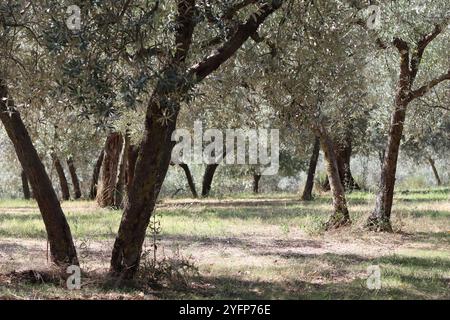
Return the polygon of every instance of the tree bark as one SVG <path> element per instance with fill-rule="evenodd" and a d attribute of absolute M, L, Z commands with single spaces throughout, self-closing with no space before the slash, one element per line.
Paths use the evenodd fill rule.
<path fill-rule="evenodd" d="M 25 200 L 30 200 L 31 196 L 31 194 L 29 186 L 28 179 L 26 175 L 24 170 L 22 170 L 21 177 L 22 181 L 23 195 Z"/>
<path fill-rule="evenodd" d="M 220 164 L 208 164 L 205 169 L 202 182 L 202 197 L 208 197 L 210 194 L 211 189 L 214 176 L 216 170 L 219 165 Z"/>
<path fill-rule="evenodd" d="M 97 202 L 100 207 L 113 207 L 115 204 L 114 200 L 116 184 L 117 183 L 120 157 L 123 143 L 123 136 L 119 133 L 116 132 L 109 135 L 106 140 L 104 150 L 104 156 L 101 171 L 100 181 L 98 185 L 97 198 Z"/>
<path fill-rule="evenodd" d="M 428 161 L 432 169 L 434 176 L 436 180 L 437 186 L 441 186 L 442 184 L 439 174 L 435 165 L 435 160 L 430 157 L 428 157 Z"/>
<path fill-rule="evenodd" d="M 74 192 L 74 199 L 76 199 L 76 200 L 81 198 L 81 191 L 80 184 L 77 173 L 76 172 L 76 168 L 72 157 L 70 157 L 67 159 L 67 163 L 69 170 L 73 186 Z"/>
<path fill-rule="evenodd" d="M 312 192 L 314 184 L 314 179 L 317 165 L 320 151 L 320 138 L 316 136 L 315 139 L 313 149 L 310 160 L 309 165 L 306 182 L 305 185 L 301 198 L 301 200 L 306 201 L 311 201 L 312 199 Z"/>
<path fill-rule="evenodd" d="M 352 150 L 352 136 L 353 132 L 349 129 L 350 130 L 345 133 L 343 141 L 338 141 L 335 145 L 335 150 L 341 181 L 346 191 L 359 190 L 360 188 L 352 176 L 350 164 L 351 160 Z"/>
<path fill-rule="evenodd" d="M 70 229 L 48 175 L 41 160 L 38 155 L 19 113 L 15 108 L 13 101 L 9 99 L 7 88 L 3 80 L 0 78 L 0 119 L 4 125 L 6 131 L 14 146 L 17 156 L 28 179 L 39 207 L 44 223 L 50 248 L 51 261 L 58 266 L 74 265 L 78 265 L 78 260 Z"/>
<path fill-rule="evenodd" d="M 126 181 L 127 196 L 128 195 L 129 195 L 134 177 L 135 169 L 138 155 L 139 151 L 139 147 L 137 146 L 131 145 L 129 148 L 127 158 Z"/>
<path fill-rule="evenodd" d="M 97 193 L 97 186 L 99 178 L 101 168 L 104 156 L 104 150 L 102 150 L 100 154 L 95 163 L 92 175 L 89 198 L 92 200 L 96 199 Z"/>
<path fill-rule="evenodd" d="M 179 165 L 183 170 L 186 176 L 189 187 L 192 194 L 193 198 L 198 198 L 198 196 L 195 185 L 194 180 L 191 173 L 189 168 L 187 164 L 183 163 L 179 164 Z"/>
<path fill-rule="evenodd" d="M 440 24 L 435 24 L 434 30 L 430 33 L 425 34 L 417 41 L 415 50 L 410 50 L 409 43 L 400 38 L 395 38 L 392 43 L 398 51 L 400 56 L 399 71 L 399 78 L 397 84 L 397 91 L 395 97 L 395 105 L 391 118 L 388 141 L 384 155 L 379 188 L 376 198 L 375 209 L 367 220 L 366 227 L 370 230 L 392 232 L 392 228 L 390 220 L 394 194 L 396 170 L 400 144 L 403 132 L 404 123 L 406 116 L 406 109 L 410 102 L 423 96 L 443 81 L 450 80 L 450 69 L 444 73 L 421 86 L 416 90 L 412 90 L 413 85 L 419 70 L 424 51 L 427 47 L 441 32 L 447 28 L 448 21 Z"/>
<path fill-rule="evenodd" d="M 335 140 L 333 144 L 338 166 L 340 178 L 343 185 L 346 191 L 359 190 L 360 188 L 354 179 L 351 172 L 351 166 L 350 166 L 352 151 L 352 132 L 351 128 L 347 128 L 346 132 L 343 136 L 339 137 Z M 322 187 L 325 191 L 329 191 L 330 189 L 329 181 L 327 180 Z"/>
<path fill-rule="evenodd" d="M 392 228 L 390 219 L 393 201 L 397 163 L 399 153 L 399 149 L 406 115 L 406 105 L 397 105 L 391 118 L 388 142 L 386 149 L 382 167 L 378 193 L 377 192 L 375 208 L 368 220 L 366 224 L 367 228 L 374 231 L 381 231 L 392 232 Z"/>
<path fill-rule="evenodd" d="M 259 184 L 261 177 L 261 175 L 259 174 L 253 174 L 253 192 L 254 194 L 258 194 L 259 192 Z"/>
<path fill-rule="evenodd" d="M 317 126 L 316 133 L 320 138 L 320 142 L 326 163 L 326 168 L 331 189 L 333 202 L 334 213 L 326 224 L 326 230 L 334 229 L 351 224 L 351 222 L 348 210 L 345 194 L 345 190 L 342 184 L 339 173 L 338 165 L 332 141 L 322 123 Z"/>
<path fill-rule="evenodd" d="M 111 260 L 111 274 L 121 281 L 133 278 L 139 267 L 142 246 L 149 221 L 155 206 L 160 189 L 167 172 L 174 143 L 171 139 L 172 134 L 175 129 L 177 112 L 171 120 L 165 123 L 157 120 L 162 116 L 160 106 L 166 103 L 166 96 L 158 90 L 154 94 L 151 99 L 146 117 L 144 136 L 140 146 L 130 190 L 129 197 L 114 245 Z"/>
<path fill-rule="evenodd" d="M 194 0 L 178 0 L 175 34 L 175 48 L 173 56 L 163 67 L 160 77 L 148 104 L 145 120 L 145 128 L 140 145 L 128 202 L 123 215 L 112 253 L 110 271 L 111 275 L 119 280 L 119 284 L 124 280 L 133 278 L 139 267 L 143 242 L 149 221 L 154 209 L 159 192 L 166 175 L 170 163 L 172 150 L 175 144 L 170 137 L 175 129 L 181 102 L 186 98 L 190 89 L 218 68 L 232 56 L 249 37 L 253 35 L 268 16 L 281 6 L 282 1 L 260 5 L 258 12 L 252 15 L 245 23 L 239 24 L 235 33 L 227 40 L 212 54 L 191 68 L 186 67 L 186 58 L 189 53 L 195 26 L 196 9 Z"/>
<path fill-rule="evenodd" d="M 129 134 L 127 131 L 123 140 L 123 145 L 121 159 L 119 168 L 119 172 L 118 176 L 115 190 L 114 203 L 114 208 L 124 208 L 124 200 L 125 202 L 127 197 L 126 192 L 126 178 L 127 162 L 130 144 L 130 139 Z"/>
<path fill-rule="evenodd" d="M 55 152 L 52 152 L 51 155 L 58 177 L 60 185 L 62 195 L 62 199 L 66 201 L 70 199 L 70 195 L 68 183 L 63 167 L 58 157 Z"/>

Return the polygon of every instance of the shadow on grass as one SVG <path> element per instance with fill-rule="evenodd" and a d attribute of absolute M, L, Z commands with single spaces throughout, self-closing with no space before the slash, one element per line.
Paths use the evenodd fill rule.
<path fill-rule="evenodd" d="M 328 253 L 319 255 L 314 254 L 288 255 L 282 254 L 277 255 L 290 259 L 300 260 L 304 263 L 314 263 L 327 262 L 336 273 L 329 274 L 325 280 L 321 279 L 311 282 L 298 280 L 274 281 L 265 281 L 244 279 L 238 276 L 200 276 L 195 282 L 194 289 L 180 293 L 186 298 L 235 299 L 411 299 L 448 298 L 450 294 L 448 287 L 450 281 L 438 273 L 430 274 L 421 274 L 438 265 L 444 270 L 450 269 L 450 261 L 445 259 L 395 256 L 389 256 L 373 259 L 356 255 L 341 255 Z M 368 290 L 366 283 L 366 277 L 365 273 L 355 278 L 347 268 L 356 264 L 362 264 L 362 271 L 366 266 L 380 264 L 382 269 L 382 282 L 385 286 L 378 290 Z M 165 292 L 162 297 L 179 297 L 180 292 Z M 400 281 L 401 285 L 389 284 L 390 280 Z M 412 269 L 420 272 L 411 273 Z M 262 254 L 273 254 L 271 251 Z"/>
<path fill-rule="evenodd" d="M 442 245 L 442 244 L 450 246 L 450 233 L 448 232 L 415 232 L 417 233 L 409 234 L 405 237 L 408 241 L 412 241 L 420 243 L 425 243 L 438 245 Z"/>

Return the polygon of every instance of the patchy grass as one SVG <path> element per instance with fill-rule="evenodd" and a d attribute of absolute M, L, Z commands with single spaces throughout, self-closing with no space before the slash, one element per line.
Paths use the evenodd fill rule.
<path fill-rule="evenodd" d="M 119 290 L 106 285 L 105 276 L 114 237 L 120 222 L 121 212 L 107 209 L 98 209 L 93 203 L 84 201 L 66 202 L 63 206 L 75 239 L 83 270 L 83 288 L 79 291 L 66 291 L 63 281 L 37 282 L 16 275 L 22 270 L 39 270 L 44 274 L 48 272 L 44 226 L 34 202 L 15 200 L 0 201 L 0 298 L 14 298 L 151 299 L 155 298 L 272 299 L 450 299 L 450 211 L 449 188 L 397 191 L 393 216 L 394 234 L 366 233 L 361 227 L 373 206 L 374 195 L 363 192 L 349 193 L 349 204 L 353 222 L 352 226 L 336 232 L 323 233 L 322 224 L 331 213 L 331 199 L 325 194 L 317 196 L 314 202 L 300 202 L 297 195 L 283 194 L 233 196 L 208 200 L 165 199 L 158 205 L 157 218 L 161 221 L 162 231 L 158 236 L 158 260 L 164 262 L 164 274 L 170 276 L 158 287 L 144 274 L 139 278 L 146 280 L 127 290 Z M 381 272 L 381 290 L 369 290 L 366 284 L 368 266 L 379 265 Z M 186 264 L 199 272 L 183 276 L 183 287 L 169 275 L 183 274 Z M 152 241 L 150 231 L 144 250 L 152 256 Z M 154 268 L 143 268 L 143 272 L 161 273 Z"/>

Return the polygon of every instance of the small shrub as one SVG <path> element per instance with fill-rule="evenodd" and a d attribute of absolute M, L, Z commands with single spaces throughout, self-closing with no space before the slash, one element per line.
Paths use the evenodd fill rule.
<path fill-rule="evenodd" d="M 305 218 L 303 223 L 299 226 L 302 231 L 309 235 L 319 235 L 324 233 L 325 231 L 325 222 L 322 217 L 315 215 L 307 215 Z"/>
<path fill-rule="evenodd" d="M 173 287 L 177 289 L 184 289 L 189 288 L 190 280 L 198 275 L 198 269 L 195 265 L 191 256 L 185 257 L 177 249 L 171 257 L 165 255 L 160 259 L 155 261 L 153 257 L 153 250 L 147 250 L 143 252 L 141 260 L 141 265 L 138 277 L 143 283 L 147 284 L 154 289 L 161 289 L 164 287 Z"/>

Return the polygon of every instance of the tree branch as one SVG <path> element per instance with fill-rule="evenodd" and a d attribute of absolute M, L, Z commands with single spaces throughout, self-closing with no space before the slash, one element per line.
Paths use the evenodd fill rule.
<path fill-rule="evenodd" d="M 199 63 L 190 68 L 189 74 L 192 75 L 198 83 L 218 68 L 225 62 L 257 31 L 259 27 L 266 19 L 270 15 L 282 6 L 284 0 L 272 0 L 270 5 L 268 2 L 260 6 L 258 12 L 252 15 L 244 24 L 240 24 L 233 36 L 209 56 Z"/>
<path fill-rule="evenodd" d="M 410 70 L 409 66 L 410 60 L 409 54 L 410 50 L 407 42 L 400 38 L 395 38 L 392 43 L 396 47 L 399 52 L 401 58 L 400 63 L 400 75 L 399 82 L 401 90 L 409 90 L 411 86 Z"/>
<path fill-rule="evenodd" d="M 450 80 L 450 69 L 449 69 L 446 74 L 443 74 L 437 78 L 436 78 L 432 80 L 427 84 L 411 92 L 410 96 L 410 100 L 411 100 L 422 97 L 424 95 L 437 85 L 446 80 Z"/>
<path fill-rule="evenodd" d="M 177 0 L 178 11 L 178 15 L 176 21 L 176 34 L 175 38 L 176 44 L 176 50 L 174 58 L 175 62 L 179 63 L 185 61 L 192 42 L 192 38 L 195 26 L 194 16 L 195 14 L 195 0 Z"/>
<path fill-rule="evenodd" d="M 246 7 L 257 2 L 257 0 L 244 0 L 228 8 L 225 12 L 222 18 L 224 19 L 231 20 L 237 12 Z"/>
<path fill-rule="evenodd" d="M 428 45 L 445 29 L 448 23 L 448 19 L 440 24 L 436 24 L 432 32 L 428 34 L 422 36 L 420 40 L 417 43 L 416 49 L 413 53 L 411 59 L 410 67 L 411 71 L 411 77 L 413 81 L 417 74 L 422 58 L 424 52 Z"/>

